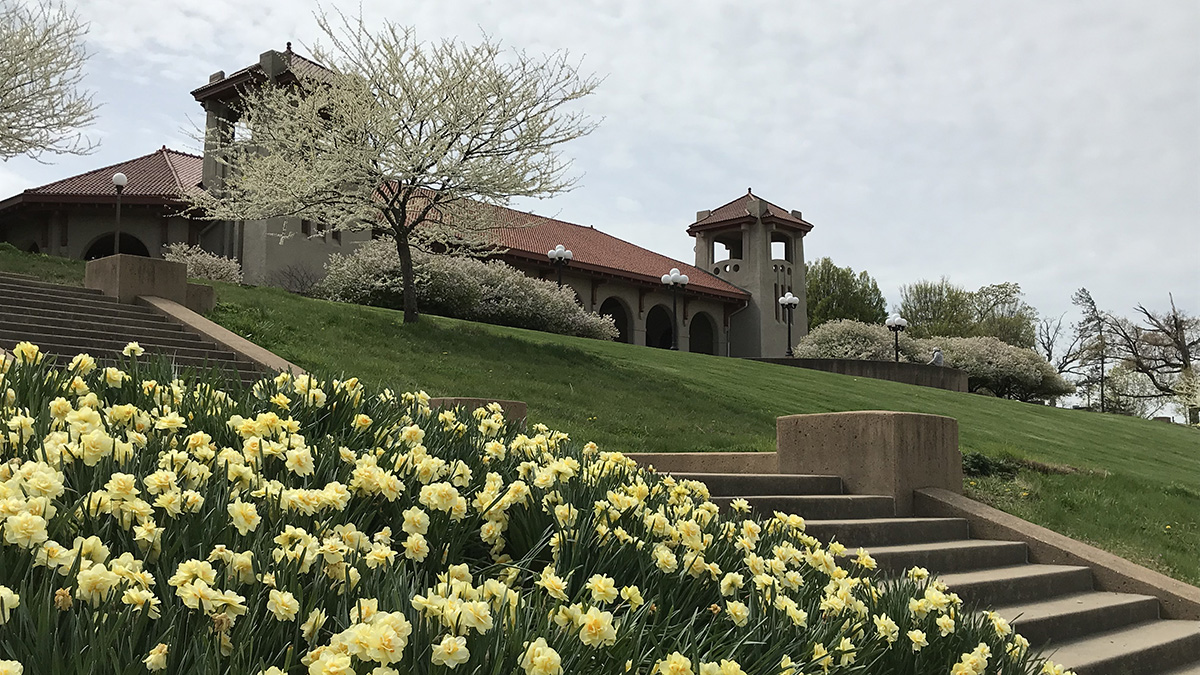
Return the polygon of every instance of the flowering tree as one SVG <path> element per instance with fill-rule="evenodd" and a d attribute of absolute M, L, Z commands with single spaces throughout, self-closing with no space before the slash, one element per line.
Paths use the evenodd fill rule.
<path fill-rule="evenodd" d="M 1152 311 L 1139 304 L 1135 309 L 1140 316 L 1138 321 L 1108 316 L 1106 323 L 1112 334 L 1115 352 L 1130 368 L 1146 376 L 1155 390 L 1145 395 L 1156 398 L 1178 397 L 1181 378 L 1187 388 L 1200 362 L 1200 317 L 1191 316 L 1176 307 L 1173 297 L 1170 297 L 1170 310 L 1164 312 Z M 1200 406 L 1185 406 L 1189 424 L 1200 424 Z"/>
<path fill-rule="evenodd" d="M 76 15 L 63 7 L 44 4 L 32 6 L 19 1 L 0 5 L 0 159 L 6 160 L 23 154 L 35 159 L 44 154 L 88 154 L 96 146 L 81 136 L 77 130 L 94 121 L 96 106 L 89 93 L 79 89 L 87 56 L 82 43 L 88 27 L 80 23 Z"/>
<path fill-rule="evenodd" d="M 411 247 L 469 243 L 495 224 L 487 205 L 505 205 L 511 197 L 544 197 L 568 190 L 574 183 L 558 146 L 589 133 L 595 126 L 571 104 L 592 92 L 599 81 L 581 74 L 563 51 L 540 57 L 507 50 L 488 38 L 473 46 L 449 39 L 436 43 L 419 43 L 413 30 L 386 21 L 374 33 L 361 18 L 319 16 L 317 20 L 329 44 L 312 49 L 324 69 L 295 69 L 295 82 L 270 82 L 246 91 L 235 107 L 243 133 L 221 132 L 207 140 L 217 157 L 232 170 L 221 188 L 194 194 L 191 201 L 210 219 L 253 220 L 284 216 L 308 218 L 339 229 L 373 229 L 393 236 L 401 263 L 406 323 L 418 319 Z"/>

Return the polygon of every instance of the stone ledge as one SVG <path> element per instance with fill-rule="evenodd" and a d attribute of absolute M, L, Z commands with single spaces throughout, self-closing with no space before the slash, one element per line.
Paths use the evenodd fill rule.
<path fill-rule="evenodd" d="M 294 364 L 232 332 L 176 302 L 168 299 L 152 296 L 139 296 L 137 303 L 149 307 L 160 314 L 184 325 L 193 331 L 207 338 L 252 363 L 256 364 L 270 372 L 290 372 L 294 375 L 305 374 L 304 370 Z"/>
<path fill-rule="evenodd" d="M 645 466 L 653 466 L 658 472 L 679 473 L 722 473 L 745 474 L 779 474 L 779 461 L 777 452 L 724 452 L 702 453 L 691 452 L 689 453 L 626 453 L 626 456 Z"/>
<path fill-rule="evenodd" d="M 957 420 L 944 416 L 888 411 L 857 411 L 852 412 L 794 415 L 777 418 L 777 439 L 779 472 L 793 474 L 835 475 L 841 477 L 848 493 L 886 495 L 895 498 L 896 514 L 903 517 L 911 514 L 913 489 L 935 487 L 958 491 L 962 490 L 962 459 L 958 447 Z"/>
<path fill-rule="evenodd" d="M 834 373 L 855 377 L 862 377 L 896 382 L 906 384 L 929 387 L 958 392 L 967 392 L 969 379 L 966 371 L 953 368 L 915 363 L 850 359 L 828 359 L 784 357 L 755 357 L 750 360 Z"/>
<path fill-rule="evenodd" d="M 1022 541 L 1028 546 L 1030 562 L 1046 564 L 1064 564 L 1091 567 L 1097 590 L 1148 595 L 1159 598 L 1164 618 L 1173 619 L 1200 620 L 1200 588 L 1179 581 L 1114 555 L 944 489 L 928 488 L 914 491 L 914 511 L 917 516 L 964 518 L 969 522 L 971 538 Z"/>

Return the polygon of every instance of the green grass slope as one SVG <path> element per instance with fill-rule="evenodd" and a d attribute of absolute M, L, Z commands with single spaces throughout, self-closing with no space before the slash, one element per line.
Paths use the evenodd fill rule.
<path fill-rule="evenodd" d="M 427 316 L 415 325 L 404 325 L 398 312 L 307 299 L 274 289 L 217 285 L 219 305 L 209 318 L 307 369 L 328 375 L 348 374 L 398 390 L 423 389 L 433 394 L 526 400 L 534 417 L 579 438 L 627 452 L 714 451 L 773 451 L 777 415 L 877 409 L 948 415 L 959 421 L 961 451 L 1010 456 L 1083 469 L 1067 475 L 1024 469 L 1013 479 L 970 479 L 967 493 L 1019 516 L 1102 547 L 1192 583 L 1200 582 L 1200 435 L 1195 429 L 1132 418 L 1074 411 L 755 362 L 587 340 Z M 40 268 L 61 272 L 56 265 L 26 254 L 0 251 L 0 269 L 38 275 Z"/>

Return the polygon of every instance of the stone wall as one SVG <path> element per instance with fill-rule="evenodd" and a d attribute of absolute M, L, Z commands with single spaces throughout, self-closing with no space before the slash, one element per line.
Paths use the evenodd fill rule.
<path fill-rule="evenodd" d="M 773 358 L 753 358 L 751 360 L 836 373 L 850 376 L 884 380 L 961 392 L 968 392 L 968 374 L 964 371 L 952 368 L 910 363 L 845 359 Z"/>

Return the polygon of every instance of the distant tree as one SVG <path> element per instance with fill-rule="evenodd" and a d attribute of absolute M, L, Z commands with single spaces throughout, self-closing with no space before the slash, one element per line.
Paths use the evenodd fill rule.
<path fill-rule="evenodd" d="M 1035 349 L 1054 369 L 1061 376 L 1077 376 L 1081 374 L 1081 363 L 1084 353 L 1082 349 L 1081 335 L 1077 325 L 1071 324 L 1064 325 L 1065 314 L 1056 318 L 1050 317 L 1040 317 L 1035 329 Z M 1053 399 L 1050 403 L 1057 406 L 1057 400 Z"/>
<path fill-rule="evenodd" d="M 1127 363 L 1120 363 L 1109 370 L 1106 380 L 1105 399 L 1105 412 L 1148 418 L 1157 414 L 1171 402 L 1160 393 L 1146 375 L 1135 370 Z"/>
<path fill-rule="evenodd" d="M 1173 296 L 1170 296 L 1170 311 L 1150 311 L 1139 303 L 1135 309 L 1139 315 L 1137 321 L 1116 317 L 1109 317 L 1107 324 L 1112 335 L 1114 352 L 1132 370 L 1145 376 L 1155 390 L 1143 396 L 1176 397 L 1180 394 L 1180 379 L 1187 389 L 1200 366 L 1200 317 L 1192 316 L 1176 307 Z M 1187 405 L 1186 414 L 1190 424 L 1200 423 L 1200 407 Z"/>
<path fill-rule="evenodd" d="M 363 18 L 317 16 L 329 48 L 314 47 L 313 55 L 326 69 L 309 75 L 293 70 L 299 82 L 248 88 L 235 108 L 246 134 L 223 132 L 207 140 L 217 146 L 213 154 L 230 168 L 222 189 L 194 193 L 193 204 L 207 218 L 223 220 L 260 220 L 279 216 L 309 218 L 337 229 L 370 230 L 393 237 L 399 258 L 405 323 L 419 318 L 412 249 L 437 250 L 468 240 L 498 225 L 488 205 L 505 205 L 513 197 L 545 197 L 569 190 L 575 182 L 559 152 L 560 145 L 589 133 L 595 126 L 574 104 L 593 92 L 599 80 L 581 74 L 563 51 L 540 57 L 506 49 L 488 38 L 473 46 L 451 39 L 429 44 L 418 41 L 413 30 L 386 21 L 368 26 Z"/>
<path fill-rule="evenodd" d="M 992 336 L 1008 344 L 1019 347 L 1032 348 L 1036 347 L 1036 326 L 1038 319 L 1037 311 L 1023 300 L 1023 294 L 1018 283 L 1006 282 L 982 287 L 971 294 L 974 324 L 971 330 L 973 336 Z"/>
<path fill-rule="evenodd" d="M 955 337 L 971 336 L 974 320 L 974 307 L 971 292 L 950 282 L 945 276 L 936 282 L 924 280 L 900 287 L 901 301 L 898 312 L 909 322 L 908 330 L 914 338 L 923 338 L 936 336 Z"/>
<path fill-rule="evenodd" d="M 837 267 L 829 257 L 823 257 L 806 268 L 806 288 L 808 323 L 809 330 L 829 321 L 841 319 L 850 319 L 866 323 L 881 323 L 887 319 L 886 301 L 879 289 L 877 282 L 865 271 L 855 274 L 851 267 Z"/>
<path fill-rule="evenodd" d="M 1080 288 L 1072 295 L 1072 303 L 1079 308 L 1082 316 L 1075 328 L 1079 343 L 1077 365 L 1073 371 L 1077 376 L 1075 383 L 1078 391 L 1091 406 L 1094 397 L 1101 412 L 1106 411 L 1105 387 L 1108 367 L 1112 363 L 1110 335 L 1106 331 L 1106 326 L 1109 322 L 1109 316 L 1098 308 L 1089 291 L 1085 288 Z"/>
<path fill-rule="evenodd" d="M 88 57 L 82 42 L 89 26 L 80 22 L 73 10 L 45 2 L 35 4 L 14 0 L 0 3 L 0 159 L 6 160 L 22 155 L 37 159 L 46 154 L 86 154 L 95 150 L 95 144 L 82 136 L 79 129 L 94 122 L 97 107 L 90 93 L 80 89 L 84 65 Z"/>

